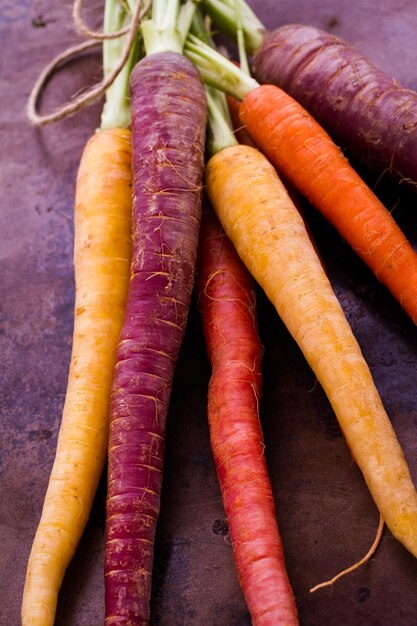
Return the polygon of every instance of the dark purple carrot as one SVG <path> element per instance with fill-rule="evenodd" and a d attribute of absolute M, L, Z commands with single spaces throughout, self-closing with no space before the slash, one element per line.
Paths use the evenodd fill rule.
<path fill-rule="evenodd" d="M 353 47 L 338 37 L 312 26 L 291 24 L 280 27 L 269 34 L 243 0 L 240 0 L 244 7 L 243 20 L 246 48 L 253 53 L 252 73 L 259 83 L 276 85 L 283 89 L 304 106 L 327 131 L 335 142 L 348 151 L 349 155 L 367 164 L 377 171 L 385 172 L 417 191 L 417 93 L 401 85 Z M 236 19 L 232 10 L 232 0 L 203 0 L 206 8 L 225 32 L 232 35 L 236 33 Z"/>
<path fill-rule="evenodd" d="M 415 188 L 417 184 L 417 93 L 400 85 L 396 80 L 388 76 L 373 63 L 344 41 L 318 28 L 294 24 L 279 28 L 269 35 L 255 54 L 253 62 L 254 74 L 259 82 L 275 84 L 285 90 L 304 106 L 342 147 L 346 148 L 353 157 L 365 162 L 373 169 L 385 171 Z"/>
<path fill-rule="evenodd" d="M 185 328 L 193 285 L 200 218 L 206 113 L 206 98 L 200 78 L 192 63 L 175 50 L 150 54 L 137 64 L 132 73 L 130 85 L 132 121 L 133 197 L 133 247 L 132 270 L 125 320 L 119 344 L 111 401 L 105 565 L 106 626 L 127 625 L 134 626 L 148 623 L 155 530 L 159 512 L 166 418 L 174 370 Z"/>

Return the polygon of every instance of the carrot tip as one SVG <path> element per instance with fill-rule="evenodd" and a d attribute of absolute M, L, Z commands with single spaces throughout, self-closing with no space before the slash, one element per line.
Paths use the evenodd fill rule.
<path fill-rule="evenodd" d="M 382 535 L 384 524 L 384 520 L 381 514 L 380 517 L 376 535 L 373 543 L 371 547 L 365 556 L 357 562 L 351 566 L 340 572 L 331 579 L 327 581 L 321 583 L 309 589 L 309 593 L 313 593 L 319 589 L 331 585 L 339 579 L 345 575 L 359 568 L 363 564 L 369 560 L 376 550 L 379 544 Z"/>

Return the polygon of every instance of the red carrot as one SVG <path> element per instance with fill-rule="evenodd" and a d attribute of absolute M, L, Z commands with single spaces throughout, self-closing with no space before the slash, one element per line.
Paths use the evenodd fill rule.
<path fill-rule="evenodd" d="M 258 336 L 255 309 L 255 295 L 253 281 L 212 211 L 207 209 L 203 215 L 199 246 L 197 283 L 199 303 L 207 349 L 212 369 L 208 395 L 208 417 L 210 429 L 210 438 L 230 533 L 238 576 L 254 625 L 297 624 L 297 611 L 285 567 L 283 549 L 276 519 L 273 496 L 264 455 L 263 437 L 259 420 L 259 401 L 261 390 L 261 367 L 262 347 Z"/>
<path fill-rule="evenodd" d="M 148 624 L 154 537 L 159 510 L 166 417 L 174 369 L 185 328 L 193 285 L 200 218 L 206 111 L 206 99 L 198 73 L 191 63 L 177 51 L 151 52 L 148 56 L 136 65 L 131 76 L 133 187 L 133 247 L 132 270 L 125 320 L 119 344 L 111 404 L 105 566 L 106 626 Z M 170 40 L 173 50 L 179 49 Z"/>

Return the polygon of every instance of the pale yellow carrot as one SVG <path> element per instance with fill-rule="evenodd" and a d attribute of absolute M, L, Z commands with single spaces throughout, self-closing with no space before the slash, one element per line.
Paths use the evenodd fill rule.
<path fill-rule="evenodd" d="M 234 145 L 221 150 L 210 159 L 207 168 L 207 188 L 209 196 L 227 234 L 234 244 L 241 258 L 276 308 L 277 312 L 300 347 L 331 403 L 353 456 L 361 470 L 372 495 L 389 529 L 413 554 L 417 557 L 417 494 L 404 456 L 358 344 L 314 250 L 303 222 L 271 164 L 254 147 Z"/>

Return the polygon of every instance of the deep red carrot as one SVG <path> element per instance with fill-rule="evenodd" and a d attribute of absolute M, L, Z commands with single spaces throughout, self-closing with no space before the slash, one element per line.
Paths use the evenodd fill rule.
<path fill-rule="evenodd" d="M 208 395 L 208 414 L 210 438 L 230 533 L 238 576 L 254 625 L 298 624 L 297 613 L 293 595 L 285 567 L 283 549 L 276 519 L 272 490 L 265 461 L 263 437 L 259 420 L 259 400 L 261 392 L 261 367 L 262 349 L 257 330 L 253 279 L 241 261 L 211 209 L 207 209 L 203 215 L 199 246 L 197 283 L 199 303 L 208 354 L 212 369 Z"/>
<path fill-rule="evenodd" d="M 105 567 L 106 626 L 148 624 L 155 529 L 159 511 L 166 417 L 174 369 L 185 328 L 193 283 L 200 218 L 206 111 L 205 94 L 197 71 L 187 59 L 174 50 L 150 54 L 134 68 L 131 78 L 133 189 L 133 249 L 132 270 L 125 321 L 119 344 L 111 401 Z"/>

